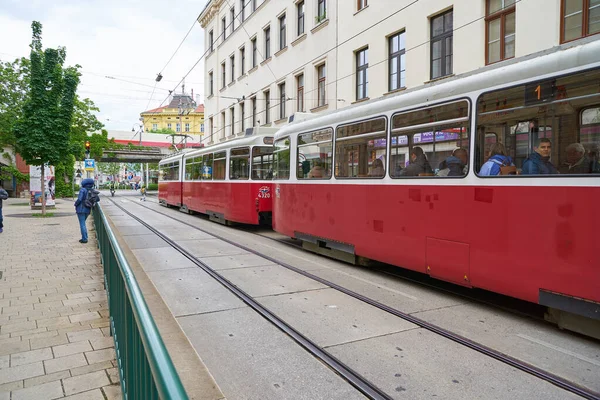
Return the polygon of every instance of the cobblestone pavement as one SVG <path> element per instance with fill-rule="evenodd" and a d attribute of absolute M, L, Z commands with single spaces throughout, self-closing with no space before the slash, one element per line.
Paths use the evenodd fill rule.
<path fill-rule="evenodd" d="M 121 399 L 121 393 L 115 359 L 114 342 L 110 336 L 106 293 L 104 289 L 102 271 L 94 231 L 90 231 L 89 243 L 81 245 L 78 223 L 71 200 L 58 200 L 56 210 L 48 210 L 57 216 L 48 218 L 38 218 L 16 214 L 41 213 L 30 209 L 23 198 L 4 201 L 4 232 L 0 234 L 0 308 L 0 400 L 47 399 Z M 88 231 L 93 222 L 88 218 Z M 60 216 L 70 212 L 71 216 Z"/>

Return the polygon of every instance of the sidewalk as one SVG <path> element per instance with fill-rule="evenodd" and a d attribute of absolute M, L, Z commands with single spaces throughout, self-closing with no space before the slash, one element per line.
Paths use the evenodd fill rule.
<path fill-rule="evenodd" d="M 42 211 L 32 211 L 24 199 L 10 199 L 3 202 L 4 232 L 0 234 L 0 394 L 0 400 L 45 399 L 59 398 L 88 400 L 121 399 L 121 394 L 113 341 L 110 336 L 106 293 L 103 287 L 103 278 L 94 231 L 90 231 L 89 244 L 81 244 L 78 222 L 71 199 L 59 200 L 51 218 L 37 218 L 30 215 Z M 93 222 L 88 218 L 88 230 Z"/>

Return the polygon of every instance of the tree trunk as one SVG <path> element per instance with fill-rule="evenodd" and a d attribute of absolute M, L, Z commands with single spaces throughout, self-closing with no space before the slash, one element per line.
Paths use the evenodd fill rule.
<path fill-rule="evenodd" d="M 44 163 L 42 163 L 41 166 L 41 193 L 42 211 L 42 215 L 45 215 L 46 210 L 46 206 L 45 185 L 45 172 Z"/>

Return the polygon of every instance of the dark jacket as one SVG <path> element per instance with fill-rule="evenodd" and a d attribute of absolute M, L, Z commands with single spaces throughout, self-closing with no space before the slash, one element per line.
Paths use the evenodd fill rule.
<path fill-rule="evenodd" d="M 554 174 L 559 174 L 556 168 L 549 160 L 549 158 L 542 157 L 541 155 L 534 151 L 523 163 L 522 170 L 522 174 L 527 175 Z"/>
<path fill-rule="evenodd" d="M 433 172 L 430 165 L 428 161 L 424 156 L 419 156 L 415 161 L 410 163 L 407 167 L 400 171 L 399 176 L 418 176 L 423 173 L 431 174 Z"/>
<path fill-rule="evenodd" d="M 465 167 L 462 163 L 460 159 L 454 156 L 449 156 L 443 161 L 439 164 L 439 169 L 438 176 L 465 176 L 464 170 L 464 166 Z"/>
<path fill-rule="evenodd" d="M 575 165 L 571 165 L 566 162 L 560 165 L 559 172 L 562 174 L 588 174 L 592 172 L 593 166 L 588 158 L 584 156 Z"/>
<path fill-rule="evenodd" d="M 6 200 L 9 196 L 6 190 L 1 187 L 0 188 L 0 207 L 1 209 L 3 204 L 3 200 Z"/>
<path fill-rule="evenodd" d="M 75 202 L 76 213 L 81 214 L 89 214 L 91 211 L 91 209 L 85 206 L 85 200 L 87 196 L 88 190 L 94 189 L 94 180 L 90 178 L 87 178 L 82 181 L 81 186 L 82 186 L 79 192 L 77 200 Z"/>

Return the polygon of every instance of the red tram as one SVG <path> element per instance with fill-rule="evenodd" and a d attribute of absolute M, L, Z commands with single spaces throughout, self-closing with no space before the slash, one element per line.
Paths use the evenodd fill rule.
<path fill-rule="evenodd" d="M 583 328 L 576 320 L 582 316 L 600 321 L 600 262 L 596 232 L 600 224 L 600 40 L 577 45 L 563 45 L 556 50 L 490 66 L 475 72 L 296 122 L 283 127 L 275 134 L 273 228 L 282 234 L 302 240 L 313 251 L 373 259 L 417 271 L 464 286 L 481 288 L 550 307 L 550 317 L 564 327 L 599 337 L 598 325 Z M 494 169 L 495 160 L 505 160 Z"/>
<path fill-rule="evenodd" d="M 159 182 L 159 202 L 164 205 L 178 207 L 185 212 L 195 212 L 209 215 L 210 219 L 225 224 L 232 222 L 250 224 L 270 223 L 272 210 L 272 174 L 273 130 L 262 128 L 261 133 L 251 131 L 247 136 L 216 145 L 176 155 L 162 160 L 159 164 L 160 173 Z M 271 136 L 266 135 L 270 132 Z"/>

